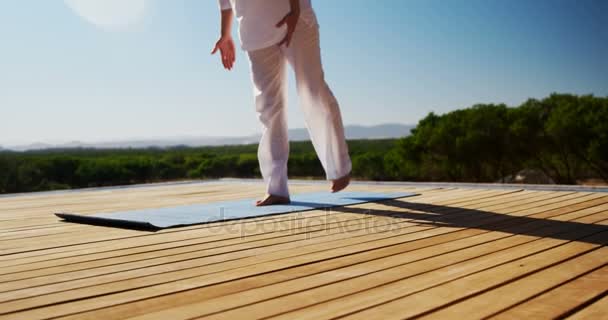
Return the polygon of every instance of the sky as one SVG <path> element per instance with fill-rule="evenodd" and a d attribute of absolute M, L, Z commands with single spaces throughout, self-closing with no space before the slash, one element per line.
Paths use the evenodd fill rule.
<path fill-rule="evenodd" d="M 37 142 L 56 143 L 72 141 L 95 142 L 169 137 L 238 136 L 259 133 L 261 129 L 256 117 L 246 55 L 239 49 L 236 66 L 230 73 L 222 69 L 218 56 L 209 55 L 219 33 L 218 2 L 211 0 L 0 0 L 0 147 Z M 312 0 L 320 25 L 322 55 L 326 79 L 340 103 L 345 124 L 371 125 L 385 123 L 415 124 L 430 112 L 443 113 L 481 103 L 505 103 L 514 107 L 530 98 L 543 98 L 555 91 L 608 97 L 608 0 Z M 298 128 L 305 126 L 290 75 L 289 127 Z"/>

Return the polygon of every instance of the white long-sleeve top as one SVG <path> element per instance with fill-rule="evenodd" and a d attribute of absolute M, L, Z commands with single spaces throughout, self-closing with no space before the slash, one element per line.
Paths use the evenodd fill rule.
<path fill-rule="evenodd" d="M 285 25 L 279 28 L 275 26 L 290 10 L 290 5 L 288 0 L 219 0 L 220 10 L 225 10 L 232 9 L 239 23 L 239 35 L 242 49 L 246 51 L 252 51 L 268 47 L 278 43 L 284 38 L 287 30 Z M 311 7 L 311 0 L 300 0 L 300 10 L 303 12 Z"/>

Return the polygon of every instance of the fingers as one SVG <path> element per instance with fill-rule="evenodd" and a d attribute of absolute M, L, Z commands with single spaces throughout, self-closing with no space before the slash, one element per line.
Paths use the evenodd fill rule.
<path fill-rule="evenodd" d="M 278 46 L 280 46 L 286 43 L 287 41 L 287 35 L 281 40 L 282 41 L 278 43 Z"/>
<path fill-rule="evenodd" d="M 226 55 L 229 66 L 229 70 L 231 70 L 233 68 L 235 60 L 235 51 L 233 47 L 231 46 L 228 47 Z"/>
<path fill-rule="evenodd" d="M 222 56 L 222 62 L 225 69 L 230 70 L 231 70 L 234 64 L 234 57 L 231 56 L 226 54 Z"/>
<path fill-rule="evenodd" d="M 223 49 L 221 53 L 222 59 L 222 63 L 225 69 L 230 70 L 233 68 L 235 60 L 235 54 L 234 50 L 228 49 Z"/>
<path fill-rule="evenodd" d="M 233 68 L 234 64 L 234 57 L 230 56 L 227 56 L 226 61 L 227 69 L 230 70 Z"/>
<path fill-rule="evenodd" d="M 229 54 L 228 54 L 230 63 L 231 65 L 231 69 L 234 64 L 236 57 L 236 51 L 234 45 L 235 44 L 231 42 L 229 45 Z"/>
<path fill-rule="evenodd" d="M 284 44 L 285 44 L 286 47 L 289 47 L 291 40 L 293 36 L 294 30 L 288 29 L 288 30 L 285 36 L 278 45 L 280 46 Z"/>
<path fill-rule="evenodd" d="M 219 50 L 220 51 L 220 55 L 222 62 L 223 66 L 227 69 L 226 57 L 224 54 L 223 50 L 220 48 L 219 41 L 215 44 L 215 45 L 211 52 L 212 56 L 213 55 Z"/>
<path fill-rule="evenodd" d="M 225 69 L 230 70 L 233 68 L 235 61 L 235 48 L 233 42 L 223 43 L 218 42 L 215 46 L 211 52 L 211 54 L 216 54 L 219 49 L 220 54 L 221 62 Z"/>
<path fill-rule="evenodd" d="M 281 45 L 285 45 L 286 47 L 290 47 L 289 46 L 291 39 L 291 34 L 288 33 L 278 45 L 281 46 Z"/>
<path fill-rule="evenodd" d="M 222 56 L 222 63 L 225 69 L 229 70 L 230 69 L 229 62 L 226 56 Z"/>
<path fill-rule="evenodd" d="M 285 24 L 286 24 L 287 19 L 289 15 L 287 15 L 277 23 L 276 26 L 278 28 L 284 25 Z"/>
<path fill-rule="evenodd" d="M 219 49 L 220 51 L 220 56 L 222 64 L 225 69 L 229 69 L 229 60 L 227 54 L 227 53 L 224 49 L 220 47 Z"/>

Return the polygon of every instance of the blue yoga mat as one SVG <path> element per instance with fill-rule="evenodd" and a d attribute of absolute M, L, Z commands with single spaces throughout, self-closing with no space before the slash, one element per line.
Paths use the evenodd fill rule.
<path fill-rule="evenodd" d="M 330 193 L 326 192 L 319 192 L 295 195 L 291 197 L 291 203 L 286 205 L 276 205 L 259 207 L 255 206 L 253 199 L 230 201 L 162 208 L 148 209 L 107 213 L 100 213 L 92 215 L 82 215 L 70 213 L 55 213 L 59 217 L 68 221 L 80 223 L 139 229 L 159 229 L 215 222 L 258 217 L 262 216 L 282 214 L 351 205 L 413 196 L 417 194 L 404 192 L 389 193 L 351 192 Z"/>

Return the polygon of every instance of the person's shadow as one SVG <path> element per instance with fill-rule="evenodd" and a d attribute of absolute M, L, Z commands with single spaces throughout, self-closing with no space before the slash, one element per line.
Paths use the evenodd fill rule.
<path fill-rule="evenodd" d="M 407 198 L 378 201 L 378 204 L 406 210 L 395 211 L 388 209 L 376 209 L 345 207 L 332 207 L 330 211 L 390 217 L 398 219 L 410 219 L 415 223 L 440 227 L 467 228 L 504 232 L 516 235 L 524 235 L 584 242 L 605 245 L 608 241 L 608 226 L 604 225 L 569 221 L 550 220 L 551 217 L 580 210 L 576 208 L 566 209 L 550 209 L 543 211 L 543 218 L 538 218 L 527 216 L 524 210 L 513 215 L 473 209 L 439 205 L 407 202 Z M 581 215 L 587 216 L 604 210 L 600 210 Z M 597 220 L 603 220 L 599 216 Z"/>

